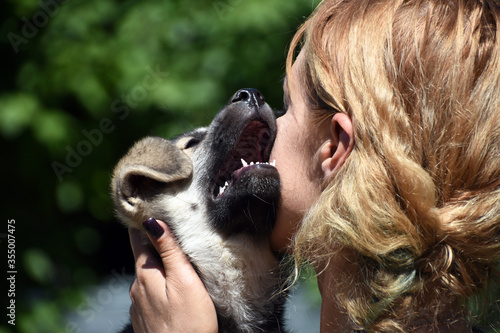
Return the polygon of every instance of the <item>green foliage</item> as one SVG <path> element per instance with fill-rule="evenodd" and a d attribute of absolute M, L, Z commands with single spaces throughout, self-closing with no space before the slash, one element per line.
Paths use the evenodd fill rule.
<path fill-rule="evenodd" d="M 48 257 L 44 251 L 37 249 L 32 248 L 26 250 L 24 254 L 24 261 L 23 266 L 26 272 L 33 280 L 42 284 L 46 284 L 51 279 L 54 269 L 52 260 Z"/>
<path fill-rule="evenodd" d="M 3 71 L 0 80 L 0 133 L 3 157 L 4 218 L 16 220 L 16 264 L 19 272 L 16 283 L 17 329 L 21 332 L 63 332 L 65 311 L 82 303 L 81 289 L 102 280 L 114 270 L 134 272 L 126 231 L 114 218 L 109 193 L 109 182 L 113 166 L 135 140 L 146 135 L 172 136 L 199 125 L 206 125 L 237 89 L 251 86 L 261 90 L 272 107 L 280 109 L 282 98 L 281 82 L 287 45 L 298 26 L 319 1 L 251 0 L 196 1 L 166 0 L 121 1 L 115 0 L 6 0 L 0 6 L 0 28 Z M 12 332 L 12 327 L 0 328 L 0 332 Z"/>

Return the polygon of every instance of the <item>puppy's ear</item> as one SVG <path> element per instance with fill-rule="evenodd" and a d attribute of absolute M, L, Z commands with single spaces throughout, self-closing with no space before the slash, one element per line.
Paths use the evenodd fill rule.
<path fill-rule="evenodd" d="M 112 195 L 118 214 L 126 224 L 140 223 L 143 219 L 153 216 L 155 212 L 151 202 L 160 194 L 169 191 L 177 182 L 191 178 L 193 170 L 192 161 L 183 151 L 170 141 L 157 137 L 147 137 L 136 143 L 120 161 L 115 168 L 112 183 Z"/>

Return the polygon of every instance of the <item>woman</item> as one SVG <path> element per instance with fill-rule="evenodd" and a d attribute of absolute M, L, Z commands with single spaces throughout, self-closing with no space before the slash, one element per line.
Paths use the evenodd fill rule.
<path fill-rule="evenodd" d="M 322 299 L 321 332 L 351 332 L 359 329 L 369 332 L 480 332 L 467 321 L 468 313 L 463 304 L 498 277 L 495 269 L 500 257 L 500 78 L 500 4 L 496 1 L 439 0 L 425 1 L 325 0 L 294 37 L 287 61 L 287 78 L 284 85 L 287 113 L 278 120 L 278 136 L 272 154 L 282 179 L 282 200 L 271 244 L 274 249 L 293 252 L 298 262 L 307 259 L 315 265 Z M 138 278 L 131 288 L 132 318 L 136 332 L 217 332 L 217 325 L 214 308 L 203 286 L 162 221 L 145 225 L 163 261 L 164 271 L 141 268 L 153 256 L 137 242 L 137 235 L 131 230 L 131 239 L 136 259 Z M 302 49 L 295 60 L 294 51 L 302 40 Z"/>

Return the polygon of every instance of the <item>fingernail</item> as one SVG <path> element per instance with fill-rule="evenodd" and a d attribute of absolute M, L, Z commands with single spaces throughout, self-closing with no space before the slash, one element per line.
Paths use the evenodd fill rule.
<path fill-rule="evenodd" d="M 164 231 L 154 218 L 149 218 L 149 219 L 143 222 L 143 226 L 149 235 L 155 239 L 157 239 L 163 235 Z"/>

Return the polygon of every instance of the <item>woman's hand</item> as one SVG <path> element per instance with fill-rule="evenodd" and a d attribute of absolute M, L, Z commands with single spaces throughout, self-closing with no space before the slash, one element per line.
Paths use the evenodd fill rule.
<path fill-rule="evenodd" d="M 164 222 L 149 219 L 143 223 L 150 239 L 161 259 L 144 243 L 138 230 L 129 227 L 130 240 L 135 259 L 136 271 L 136 278 L 130 288 L 130 295 L 132 302 L 130 313 L 135 333 L 190 332 L 203 333 L 201 332 L 213 333 L 218 331 L 217 318 L 214 305 L 205 287 L 168 227 Z"/>

